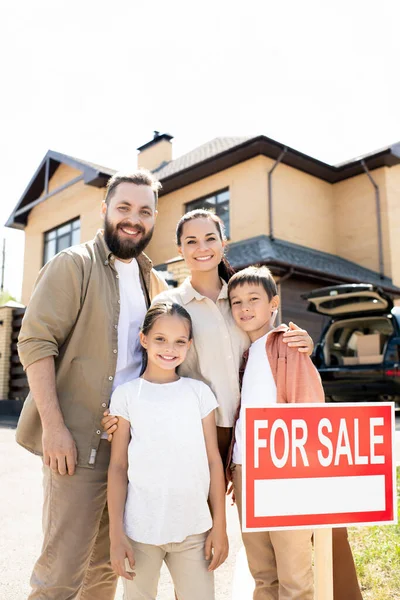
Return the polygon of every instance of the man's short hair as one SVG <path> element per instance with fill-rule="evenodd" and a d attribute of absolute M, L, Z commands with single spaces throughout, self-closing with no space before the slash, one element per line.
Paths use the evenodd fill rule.
<path fill-rule="evenodd" d="M 232 291 L 236 288 L 244 285 L 245 284 L 250 284 L 261 285 L 265 290 L 268 296 L 269 301 L 278 294 L 276 282 L 275 281 L 270 270 L 265 266 L 258 267 L 256 266 L 250 266 L 234 274 L 229 281 L 228 286 L 228 291 L 229 301 Z"/>
<path fill-rule="evenodd" d="M 108 205 L 118 185 L 125 182 L 137 185 L 143 185 L 151 187 L 154 193 L 155 199 L 155 205 L 157 208 L 158 197 L 158 193 L 162 186 L 160 182 L 156 179 L 150 171 L 144 168 L 140 168 L 130 173 L 128 172 L 116 172 L 108 181 L 106 187 L 106 193 L 104 201 Z"/>

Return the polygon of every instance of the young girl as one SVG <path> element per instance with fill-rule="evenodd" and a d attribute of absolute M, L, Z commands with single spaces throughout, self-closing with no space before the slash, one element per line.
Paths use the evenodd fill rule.
<path fill-rule="evenodd" d="M 124 578 L 125 600 L 155 599 L 161 565 L 165 561 L 171 574 L 179 600 L 214 600 L 213 571 L 226 560 L 228 549 L 225 516 L 225 486 L 222 462 L 218 449 L 214 412 L 218 405 L 215 396 L 204 382 L 178 376 L 177 368 L 184 360 L 192 341 L 192 325 L 190 316 L 184 308 L 171 302 L 161 302 L 152 306 L 146 315 L 140 336 L 140 340 L 146 356 L 146 366 L 141 377 L 116 388 L 111 399 L 111 413 L 120 417 L 118 427 L 113 436 L 108 482 L 108 504 L 110 521 L 111 563 L 115 571 Z"/>

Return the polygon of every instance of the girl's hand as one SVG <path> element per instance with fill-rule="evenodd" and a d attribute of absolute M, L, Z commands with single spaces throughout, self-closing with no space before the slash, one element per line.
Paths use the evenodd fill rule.
<path fill-rule="evenodd" d="M 283 334 L 283 341 L 288 344 L 289 347 L 297 347 L 299 352 L 304 353 L 311 355 L 314 348 L 314 344 L 312 339 L 306 330 L 300 328 L 291 321 L 289 324 L 289 330 Z"/>
<path fill-rule="evenodd" d="M 228 539 L 225 528 L 219 528 L 213 527 L 207 537 L 205 544 L 205 556 L 206 560 L 211 560 L 207 571 L 213 571 L 219 567 L 227 558 L 229 550 L 229 546 Z"/>
<path fill-rule="evenodd" d="M 113 570 L 119 575 L 129 580 L 133 580 L 135 573 L 126 571 L 125 564 L 125 559 L 127 558 L 131 569 L 133 570 L 135 565 L 134 553 L 131 545 L 126 535 L 123 535 L 115 540 L 111 540 L 110 551 L 110 559 Z"/>
<path fill-rule="evenodd" d="M 112 434 L 117 430 L 118 426 L 118 418 L 114 416 L 110 415 L 110 411 L 108 409 L 103 413 L 104 417 L 101 421 L 101 425 L 103 426 L 103 430 L 108 434 L 108 441 L 111 442 L 112 440 L 113 435 Z"/>

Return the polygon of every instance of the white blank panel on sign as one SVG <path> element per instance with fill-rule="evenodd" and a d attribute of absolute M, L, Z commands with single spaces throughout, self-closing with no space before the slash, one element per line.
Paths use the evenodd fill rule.
<path fill-rule="evenodd" d="M 382 511 L 386 509 L 385 494 L 385 477 L 381 475 L 373 475 L 371 476 L 358 476 L 290 479 L 258 480 L 254 481 L 254 493 L 255 499 L 254 512 L 256 517 L 285 516 L 295 514 L 301 515 Z"/>

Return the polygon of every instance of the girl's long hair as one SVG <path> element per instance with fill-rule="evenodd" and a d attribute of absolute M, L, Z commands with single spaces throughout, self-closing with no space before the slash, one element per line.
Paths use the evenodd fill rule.
<path fill-rule="evenodd" d="M 212 221 L 216 226 L 221 241 L 226 241 L 225 228 L 223 221 L 217 215 L 206 209 L 196 209 L 184 214 L 177 223 L 176 232 L 176 243 L 180 248 L 183 229 L 185 223 L 195 219 L 206 218 Z M 218 271 L 219 277 L 223 279 L 226 283 L 234 275 L 235 271 L 225 256 L 224 254 L 218 266 Z"/>
<path fill-rule="evenodd" d="M 148 335 L 158 318 L 165 316 L 178 316 L 181 318 L 186 320 L 189 326 L 189 340 L 193 339 L 193 330 L 192 321 L 190 315 L 185 308 L 178 304 L 170 301 L 161 301 L 157 302 L 149 308 L 145 316 L 141 330 L 144 335 Z M 143 374 L 147 366 L 148 358 L 146 349 L 142 346 L 143 357 L 141 375 Z"/>

